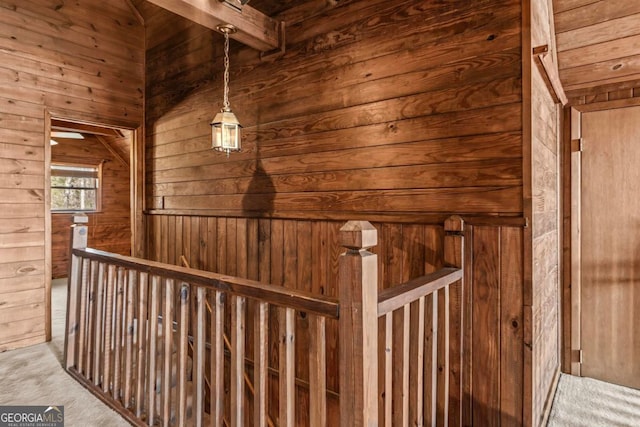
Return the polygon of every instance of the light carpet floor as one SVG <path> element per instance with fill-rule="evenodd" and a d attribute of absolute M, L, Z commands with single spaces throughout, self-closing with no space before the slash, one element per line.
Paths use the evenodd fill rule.
<path fill-rule="evenodd" d="M 0 354 L 0 405 L 25 405 L 64 406 L 65 427 L 110 427 L 129 426 L 129 423 L 101 402 L 63 370 L 62 361 L 64 338 L 63 334 L 66 312 L 66 281 L 54 281 L 52 288 L 52 341 L 18 350 L 9 351 Z"/>
<path fill-rule="evenodd" d="M 548 427 L 595 427 L 624 426 L 635 427 L 640 426 L 640 390 L 615 385 L 589 378 L 563 375 L 560 378 L 548 424 Z"/>

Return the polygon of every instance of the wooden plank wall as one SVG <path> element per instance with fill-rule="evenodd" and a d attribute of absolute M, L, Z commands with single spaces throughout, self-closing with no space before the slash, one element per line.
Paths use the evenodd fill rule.
<path fill-rule="evenodd" d="M 553 397 L 560 366 L 560 288 L 559 165 L 560 161 L 559 138 L 559 112 L 537 67 L 532 67 L 531 74 L 531 219 L 531 255 L 531 287 L 525 287 L 525 313 L 528 325 L 526 338 L 527 344 L 525 358 L 526 392 L 531 394 L 531 407 L 525 415 L 525 419 L 530 418 L 532 426 L 543 424 Z M 548 1 L 531 2 L 531 46 L 549 45 L 554 56 L 553 23 Z"/>
<path fill-rule="evenodd" d="M 88 213 L 89 225 L 88 245 L 93 248 L 130 256 L 131 250 L 130 194 L 130 174 L 128 165 L 120 162 L 95 136 L 86 135 L 84 140 L 66 140 L 59 139 L 60 144 L 51 148 L 51 162 L 80 162 L 90 164 L 96 164 L 103 163 L 102 169 L 101 194 L 101 208 L 99 212 Z M 72 223 L 73 213 L 52 213 L 52 278 L 58 278 L 67 277 L 68 270 L 70 235 L 69 229 Z M 107 143 L 117 138 L 104 136 L 102 137 Z"/>
<path fill-rule="evenodd" d="M 207 211 L 216 215 L 256 213 L 260 215 L 305 217 L 321 212 L 372 212 L 441 213 L 458 212 L 515 215 L 521 214 L 521 110 L 519 1 L 430 3 L 377 0 L 369 2 L 347 2 L 327 13 L 292 26 L 287 30 L 288 50 L 283 57 L 260 61 L 258 53 L 232 43 L 231 104 L 245 128 L 242 153 L 228 157 L 210 150 L 210 119 L 220 106 L 222 77 L 219 57 L 213 58 L 222 38 L 202 28 L 181 23 L 175 28 L 186 28 L 167 41 L 154 46 L 147 54 L 147 156 L 148 208 Z M 147 22 L 167 22 L 160 13 Z"/>
<path fill-rule="evenodd" d="M 226 156 L 210 150 L 210 120 L 222 104 L 221 36 L 153 6 L 136 1 L 147 24 L 146 141 L 148 257 L 177 265 L 182 254 L 197 267 L 335 295 L 338 248 L 337 229 L 348 219 L 374 220 L 380 233 L 381 287 L 419 275 L 441 261 L 442 221 L 451 213 L 460 213 L 477 224 L 470 233 L 470 296 L 467 364 L 475 368 L 465 383 L 465 417 L 476 425 L 517 425 L 522 423 L 524 385 L 523 236 L 521 2 L 512 0 L 439 2 L 374 0 L 339 2 L 336 7 L 288 26 L 286 54 L 260 60 L 258 53 L 231 41 L 231 104 L 245 128 L 242 152 Z M 334 356 L 335 344 L 328 346 L 329 358 Z M 328 368 L 336 370 L 336 359 L 331 359 Z M 335 387 L 335 376 L 328 383 Z"/>
<path fill-rule="evenodd" d="M 640 39 L 640 3 L 621 0 L 595 1 L 555 0 L 554 4 L 560 73 L 566 93 L 582 96 L 591 94 L 594 87 L 603 87 L 612 92 L 622 89 L 637 87 L 640 83 L 639 53 L 636 45 Z"/>
<path fill-rule="evenodd" d="M 49 153 L 48 140 L 45 136 L 46 110 L 54 116 L 133 128 L 141 125 L 143 114 L 143 85 L 144 38 L 143 29 L 124 0 L 105 1 L 61 2 L 49 0 L 23 0 L 19 2 L 0 0 L 0 38 L 2 45 L 0 69 L 0 216 L 2 223 L 0 233 L 0 351 L 45 341 L 47 336 L 46 315 L 48 284 L 50 269 L 50 223 L 47 206 L 48 186 L 46 171 Z"/>

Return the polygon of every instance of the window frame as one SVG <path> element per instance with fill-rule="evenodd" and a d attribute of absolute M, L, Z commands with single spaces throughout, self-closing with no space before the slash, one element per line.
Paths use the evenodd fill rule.
<path fill-rule="evenodd" d="M 54 178 L 53 169 L 56 166 L 64 167 L 87 168 L 91 168 L 96 169 L 96 186 L 95 190 L 96 194 L 96 205 L 95 209 L 55 209 L 51 200 L 50 201 L 50 210 L 52 214 L 61 214 L 76 213 L 74 212 L 89 214 L 98 213 L 102 211 L 102 190 L 103 186 L 102 184 L 103 172 L 102 167 L 104 162 L 94 163 L 88 163 L 51 161 L 50 166 L 50 176 Z M 54 187 L 51 181 L 49 184 L 51 197 L 52 199 Z"/>

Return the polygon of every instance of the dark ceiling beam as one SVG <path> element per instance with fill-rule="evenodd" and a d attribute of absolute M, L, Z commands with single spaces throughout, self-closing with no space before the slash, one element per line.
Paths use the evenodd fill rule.
<path fill-rule="evenodd" d="M 238 31 L 229 37 L 260 51 L 265 52 L 280 49 L 281 45 L 281 26 L 280 22 L 247 5 L 239 11 L 216 0 L 148 0 L 149 2 L 208 28 L 216 30 L 218 25 L 227 24 L 233 25 Z"/>

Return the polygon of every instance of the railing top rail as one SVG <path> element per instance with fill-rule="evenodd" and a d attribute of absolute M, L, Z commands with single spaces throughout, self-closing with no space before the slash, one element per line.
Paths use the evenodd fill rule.
<path fill-rule="evenodd" d="M 443 268 L 437 271 L 411 280 L 400 285 L 385 289 L 379 292 L 378 299 L 378 317 L 382 316 L 415 301 L 424 296 L 426 296 L 450 284 L 462 279 L 462 270 L 458 268 Z"/>
<path fill-rule="evenodd" d="M 299 311 L 311 312 L 331 318 L 339 318 L 339 305 L 337 299 L 274 285 L 216 273 L 177 266 L 126 256 L 111 253 L 94 249 L 88 248 L 86 249 L 73 249 L 73 254 L 77 256 L 122 267 L 195 285 L 215 290 L 223 291 L 249 298 L 258 299 L 271 304 L 295 309 Z"/>

